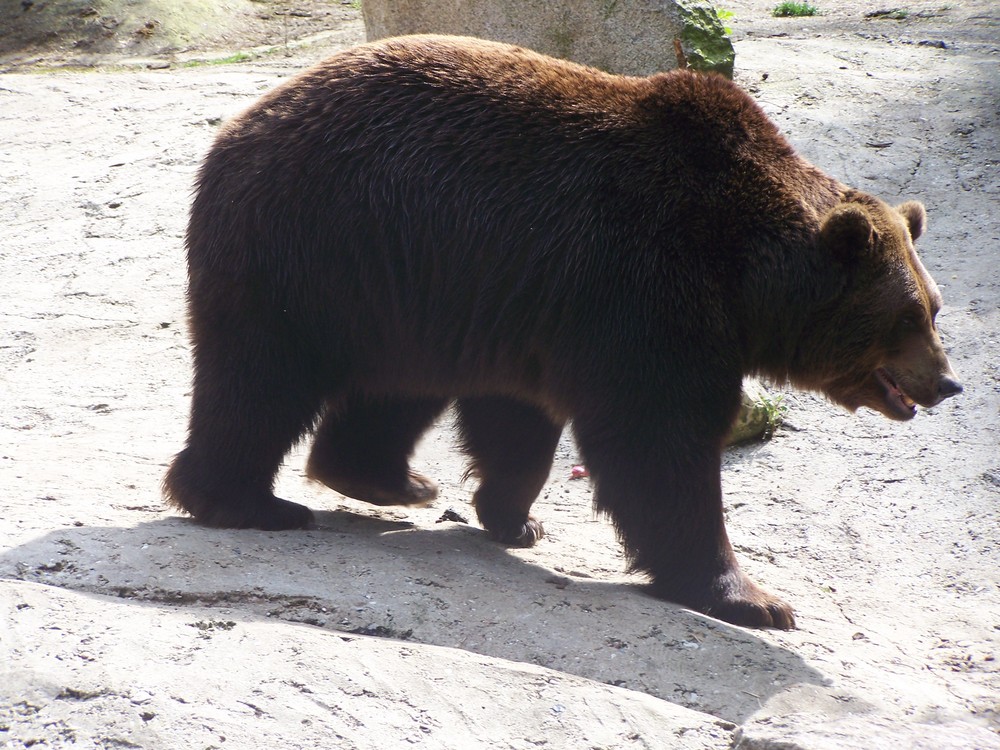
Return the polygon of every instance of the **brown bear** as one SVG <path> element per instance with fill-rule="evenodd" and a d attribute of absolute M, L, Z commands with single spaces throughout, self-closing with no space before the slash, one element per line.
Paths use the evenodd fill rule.
<path fill-rule="evenodd" d="M 752 99 L 724 77 L 677 71 L 641 78 L 615 76 L 504 44 L 465 38 L 418 36 L 380 41 L 340 53 L 275 89 L 223 128 L 200 170 L 187 236 L 194 381 L 189 440 L 164 479 L 168 500 L 209 526 L 279 529 L 305 527 L 314 518 L 308 508 L 273 496 L 273 479 L 292 443 L 315 430 L 307 473 L 340 493 L 378 504 L 423 504 L 436 495 L 436 484 L 408 467 L 416 439 L 454 399 L 470 473 L 480 480 L 472 502 L 488 535 L 504 543 L 532 545 L 544 532 L 528 511 L 547 477 L 560 432 L 569 420 L 594 483 L 596 508 L 611 517 L 634 570 L 647 572 L 656 595 L 740 625 L 794 628 L 791 607 L 756 586 L 739 568 L 725 531 L 720 483 L 720 449 L 740 405 L 741 378 L 751 374 L 819 391 L 851 410 L 864 405 L 901 420 L 960 391 L 934 328 L 941 296 L 913 250 L 925 223 L 923 206 L 913 201 L 895 208 L 837 182 L 799 157 Z"/>

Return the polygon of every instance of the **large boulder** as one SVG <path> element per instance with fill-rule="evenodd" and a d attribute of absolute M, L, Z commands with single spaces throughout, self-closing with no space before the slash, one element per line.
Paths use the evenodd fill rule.
<path fill-rule="evenodd" d="M 695 69 L 717 71 L 732 78 L 734 61 L 733 47 L 711 3 L 700 0 L 365 0 L 362 6 L 368 40 L 413 33 L 441 33 L 474 36 L 521 45 L 552 56 L 572 60 L 615 73 L 633 75 L 647 75 L 676 67 L 681 62 Z"/>

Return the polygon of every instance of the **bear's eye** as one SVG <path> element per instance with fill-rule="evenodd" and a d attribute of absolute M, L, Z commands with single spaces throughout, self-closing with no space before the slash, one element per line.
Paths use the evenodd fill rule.
<path fill-rule="evenodd" d="M 897 320 L 897 328 L 902 332 L 910 332 L 917 331 L 920 327 L 922 318 L 914 313 L 906 313 Z"/>

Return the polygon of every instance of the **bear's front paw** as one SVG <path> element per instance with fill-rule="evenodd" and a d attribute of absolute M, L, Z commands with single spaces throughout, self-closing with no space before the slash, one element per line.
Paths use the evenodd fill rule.
<path fill-rule="evenodd" d="M 706 614 L 729 623 L 749 627 L 791 630 L 796 628 L 795 620 L 792 608 L 786 602 L 763 591 L 751 598 L 730 598 L 722 600 L 706 608 Z"/>
<path fill-rule="evenodd" d="M 652 588 L 655 595 L 679 603 L 723 621 L 746 627 L 792 630 L 796 627 L 793 611 L 790 605 L 759 587 L 738 568 L 733 568 L 719 575 L 708 584 L 678 583 L 675 579 L 668 587 L 654 581 Z"/>
<path fill-rule="evenodd" d="M 523 547 L 531 547 L 545 535 L 542 523 L 529 515 L 525 522 L 508 526 L 487 527 L 486 532 L 492 540 L 508 545 Z"/>
<path fill-rule="evenodd" d="M 715 580 L 712 587 L 712 600 L 702 609 L 708 615 L 740 626 L 789 630 L 796 629 L 795 620 L 792 608 L 785 602 L 762 589 L 740 570 L 736 569 L 727 572 Z"/>

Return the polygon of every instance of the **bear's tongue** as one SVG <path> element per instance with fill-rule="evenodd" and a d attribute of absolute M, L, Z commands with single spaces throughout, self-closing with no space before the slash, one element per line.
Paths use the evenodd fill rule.
<path fill-rule="evenodd" d="M 904 393 L 885 368 L 878 368 L 874 373 L 885 390 L 885 401 L 892 411 L 905 419 L 912 418 L 916 413 L 916 403 Z"/>

